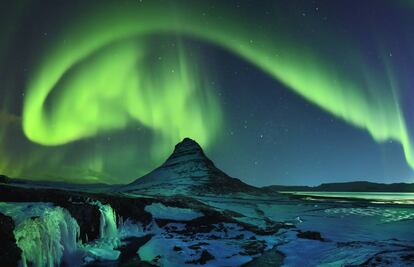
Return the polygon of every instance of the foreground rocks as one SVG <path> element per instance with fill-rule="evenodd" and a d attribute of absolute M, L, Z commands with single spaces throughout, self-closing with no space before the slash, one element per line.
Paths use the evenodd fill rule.
<path fill-rule="evenodd" d="M 15 227 L 12 218 L 1 213 L 0 214 L 0 263 L 2 267 L 9 267 L 18 266 L 18 262 L 21 256 L 21 250 L 17 247 L 16 242 L 13 232 Z"/>
<path fill-rule="evenodd" d="M 100 215 L 99 206 L 94 203 L 98 201 L 103 204 L 109 204 L 115 212 L 118 219 L 118 225 L 128 219 L 133 223 L 141 226 L 146 237 L 132 237 L 123 240 L 123 245 L 116 249 L 121 252 L 118 261 L 118 266 L 159 266 L 168 262 L 168 255 L 157 255 L 153 258 L 141 259 L 137 251 L 151 241 L 158 242 L 167 247 L 160 251 L 167 250 L 182 257 L 182 264 L 196 264 L 203 265 L 212 262 L 218 263 L 224 260 L 239 259 L 241 263 L 260 255 L 273 246 L 267 242 L 267 237 L 274 235 L 285 225 L 274 222 L 267 222 L 266 227 L 260 227 L 237 220 L 231 212 L 217 210 L 193 198 L 183 196 L 165 197 L 161 196 L 143 197 L 134 197 L 116 193 L 110 194 L 67 191 L 57 189 L 29 188 L 6 184 L 0 184 L 0 202 L 37 202 L 52 203 L 67 210 L 77 222 L 80 228 L 80 239 L 85 243 L 98 239 L 100 234 Z M 0 230 L 9 234 L 1 237 L 6 240 L 1 243 L 15 249 L 3 255 L 13 254 L 13 257 L 9 257 L 10 261 L 15 261 L 9 266 L 15 266 L 17 261 L 20 257 L 19 249 L 15 246 L 15 241 L 12 233 L 13 221 L 5 215 L 4 222 Z M 199 214 L 196 218 L 190 219 L 175 218 L 170 214 L 172 210 L 184 211 Z M 166 206 L 161 217 L 155 217 L 145 209 L 149 206 Z M 226 250 L 229 242 L 235 251 L 230 251 L 224 256 L 212 253 L 217 246 Z M 105 262 L 94 262 L 89 266 L 105 266 Z M 174 242 L 181 240 L 178 245 Z M 14 247 L 9 245 L 14 243 Z M 160 246 L 156 245 L 154 249 Z"/>

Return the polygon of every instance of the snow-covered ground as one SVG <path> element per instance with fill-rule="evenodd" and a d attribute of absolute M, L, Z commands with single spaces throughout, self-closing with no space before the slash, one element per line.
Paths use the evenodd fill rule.
<path fill-rule="evenodd" d="M 148 237 L 149 241 L 136 248 L 136 257 L 155 266 L 240 266 L 255 260 L 262 266 L 275 266 L 263 263 L 266 257 L 282 257 L 284 266 L 414 266 L 414 207 L 410 205 L 395 205 L 353 201 L 290 199 L 287 195 L 276 196 L 254 196 L 240 195 L 236 197 L 222 196 L 196 197 L 190 205 L 189 200 L 183 200 L 180 205 L 170 205 L 158 197 L 153 199 L 143 209 L 152 215 L 151 223 L 145 226 L 138 222 L 118 217 L 111 206 L 92 201 L 101 211 L 100 234 L 98 239 L 88 243 L 82 243 L 79 239 L 79 226 L 66 210 L 49 203 L 0 203 L 0 212 L 12 217 L 16 225 L 15 234 L 18 246 L 23 250 L 23 262 L 35 266 L 55 265 L 63 261 L 69 266 L 77 266 L 95 262 L 108 262 L 109 266 L 116 266 L 116 262 L 121 256 L 121 247 L 128 245 L 130 238 Z"/>
<path fill-rule="evenodd" d="M 178 221 L 190 221 L 192 220 L 203 216 L 203 213 L 186 208 L 168 207 L 161 203 L 154 203 L 145 207 L 145 211 L 146 211 L 152 214 L 153 218 L 158 219 L 166 219 Z"/>
<path fill-rule="evenodd" d="M 249 245 L 253 247 L 260 245 L 265 250 L 269 249 L 279 242 L 278 238 L 274 236 L 258 236 L 251 232 L 244 229 L 236 224 L 231 224 L 225 223 L 212 225 L 213 229 L 209 232 L 205 233 L 198 233 L 193 235 L 189 235 L 184 224 L 171 223 L 159 229 L 158 233 L 147 243 L 139 249 L 138 253 L 142 259 L 157 265 L 164 266 L 196 266 L 201 264 L 205 266 L 239 266 L 252 260 L 254 256 L 258 256 L 259 254 L 249 250 Z M 203 260 L 203 254 L 208 256 Z"/>
<path fill-rule="evenodd" d="M 203 199 L 204 202 L 217 208 L 233 211 L 244 215 L 236 219 L 246 221 L 255 222 L 261 225 L 269 219 L 295 225 L 295 228 L 280 231 L 278 237 L 281 241 L 277 249 L 285 255 L 284 266 L 351 266 L 363 264 L 367 266 L 414 266 L 414 207 L 410 205 L 384 205 L 366 202 L 362 203 L 358 201 L 345 202 L 332 200 L 278 200 L 274 201 L 261 199 L 244 201 L 240 199 L 234 200 L 226 200 L 212 197 Z M 324 241 L 298 238 L 298 233 L 308 231 L 319 232 Z"/>

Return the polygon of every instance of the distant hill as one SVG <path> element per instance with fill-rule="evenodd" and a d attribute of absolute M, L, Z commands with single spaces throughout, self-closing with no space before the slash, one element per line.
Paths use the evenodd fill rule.
<path fill-rule="evenodd" d="M 307 186 L 291 186 L 275 185 L 263 187 L 261 188 L 267 191 L 314 191 L 337 192 L 414 192 L 414 183 L 394 183 L 390 184 L 378 183 L 374 183 L 366 181 L 357 181 L 353 182 L 333 183 L 324 183 L 318 186 L 313 187 Z"/>
<path fill-rule="evenodd" d="M 110 185 L 103 183 L 86 184 L 84 183 L 73 183 L 61 181 L 36 180 L 25 179 L 19 178 L 11 178 L 5 175 L 0 175 L 0 184 L 7 184 L 21 187 L 32 188 L 42 188 L 44 189 L 49 188 L 62 189 L 74 191 L 93 192 L 102 192 L 107 191 L 118 185 Z"/>

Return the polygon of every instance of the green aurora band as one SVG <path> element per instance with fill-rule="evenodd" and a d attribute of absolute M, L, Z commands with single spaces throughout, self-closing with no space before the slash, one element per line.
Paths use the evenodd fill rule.
<path fill-rule="evenodd" d="M 82 60 L 74 69 L 64 73 L 49 72 L 41 83 L 47 85 L 39 87 L 35 86 L 26 99 L 24 118 L 24 128 L 27 135 L 30 139 L 43 145 L 60 145 L 84 138 L 95 136 L 100 132 L 126 128 L 130 120 L 135 120 L 154 131 L 159 137 L 153 147 L 171 147 L 181 139 L 187 136 L 191 136 L 207 146 L 209 138 L 216 132 L 221 121 L 220 110 L 210 90 L 204 88 L 203 79 L 198 77 L 195 65 L 190 63 L 179 47 L 175 49 L 176 53 L 169 51 L 158 57 L 162 62 L 152 63 L 145 59 L 150 52 L 146 45 L 136 40 L 129 40 L 111 44 Z M 65 61 L 63 55 L 63 60 L 57 60 L 49 70 L 60 71 Z M 51 98 L 50 113 L 45 113 L 46 97 Z M 54 86 L 60 89 L 55 95 L 49 93 Z M 165 154 L 155 155 L 159 149 L 153 149 L 154 157 L 159 158 Z"/>
<path fill-rule="evenodd" d="M 29 140 L 45 146 L 56 146 L 91 137 L 100 133 L 123 129 L 132 121 L 136 121 L 151 129 L 160 137 L 154 144 L 153 153 L 155 159 L 167 154 L 167 147 L 186 136 L 194 137 L 206 147 L 219 130 L 222 118 L 219 103 L 203 81 L 201 74 L 206 75 L 192 55 L 187 54 L 184 46 L 179 45 L 161 52 L 161 57 L 166 63 L 158 64 L 148 63 L 147 57 L 157 49 L 150 45 L 153 36 L 168 35 L 178 35 L 205 41 L 233 52 L 261 69 L 313 104 L 359 128 L 366 130 L 376 141 L 395 140 L 401 143 L 408 163 L 414 168 L 413 149 L 399 103 L 398 85 L 393 78 L 391 63 L 384 62 L 384 70 L 389 74 L 380 80 L 375 80 L 376 73 L 370 73 L 368 64 L 355 48 L 352 66 L 358 66 L 357 75 L 349 75 L 321 52 L 304 42 L 300 43 L 280 29 L 256 31 L 254 18 L 231 17 L 232 11 L 218 8 L 213 14 L 205 14 L 205 9 L 200 3 L 173 7 L 153 1 L 137 8 L 115 6 L 94 10 L 94 15 L 79 19 L 67 27 L 46 49 L 28 83 L 23 112 L 23 130 Z"/>

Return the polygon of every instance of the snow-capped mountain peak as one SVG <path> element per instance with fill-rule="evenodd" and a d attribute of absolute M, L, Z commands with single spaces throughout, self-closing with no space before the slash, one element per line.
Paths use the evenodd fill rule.
<path fill-rule="evenodd" d="M 186 138 L 176 145 L 174 151 L 162 165 L 146 175 L 136 180 L 130 184 L 122 188 L 122 191 L 137 191 L 143 193 L 168 195 L 179 194 L 189 194 L 187 193 L 198 194 L 209 193 L 222 194 L 238 192 L 251 192 L 260 190 L 252 186 L 246 184 L 235 178 L 232 178 L 217 168 L 211 160 L 207 157 L 199 144 L 190 138 Z"/>

